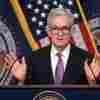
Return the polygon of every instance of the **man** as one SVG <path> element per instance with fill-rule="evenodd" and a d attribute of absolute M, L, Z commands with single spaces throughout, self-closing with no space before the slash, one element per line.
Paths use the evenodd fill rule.
<path fill-rule="evenodd" d="M 95 81 L 98 76 L 100 72 L 99 64 L 97 60 L 100 60 L 99 57 L 95 56 L 93 60 L 90 60 L 93 62 L 89 62 L 87 61 L 93 58 L 93 57 L 85 51 L 82 50 L 77 47 L 74 46 L 71 42 L 71 30 L 74 23 L 74 18 L 71 13 L 68 9 L 60 8 L 54 8 L 56 9 L 52 9 L 49 14 L 47 20 L 47 29 L 48 37 L 50 38 L 51 44 L 49 46 L 34 52 L 33 51 L 33 55 L 30 57 L 26 57 L 26 61 L 24 57 L 23 57 L 21 62 L 19 61 L 14 53 L 10 52 L 10 54 L 7 54 L 5 58 L 5 62 L 10 66 L 13 65 L 12 72 L 17 79 L 20 80 L 27 80 L 27 78 L 28 74 L 26 74 L 26 70 L 27 70 L 30 68 L 32 69 L 29 71 L 27 71 L 29 73 L 31 70 L 31 76 L 30 80 L 31 80 L 32 84 L 83 84 L 87 83 L 86 84 L 90 83 L 91 80 Z M 26 81 L 24 81 L 27 83 L 30 81 Z"/>

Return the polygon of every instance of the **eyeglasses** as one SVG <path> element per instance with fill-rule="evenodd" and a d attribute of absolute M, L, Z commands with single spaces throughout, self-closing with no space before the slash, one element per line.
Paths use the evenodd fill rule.
<path fill-rule="evenodd" d="M 50 27 L 50 31 L 52 31 L 52 33 L 58 35 L 56 34 L 62 33 L 62 35 L 65 35 L 70 33 L 71 27 L 64 26 L 62 27 Z"/>

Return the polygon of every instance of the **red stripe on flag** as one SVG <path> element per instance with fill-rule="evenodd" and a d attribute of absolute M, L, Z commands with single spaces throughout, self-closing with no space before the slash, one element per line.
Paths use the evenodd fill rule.
<path fill-rule="evenodd" d="M 94 52 L 94 46 L 93 48 L 92 42 L 89 36 L 89 34 L 83 22 L 81 22 L 80 25 L 80 29 L 83 35 L 83 38 L 85 42 L 89 52 L 92 54 L 94 54 L 95 50 Z"/>

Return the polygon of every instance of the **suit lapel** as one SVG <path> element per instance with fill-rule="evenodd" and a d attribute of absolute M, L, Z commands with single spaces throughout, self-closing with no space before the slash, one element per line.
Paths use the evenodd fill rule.
<path fill-rule="evenodd" d="M 75 73 L 73 73 L 73 70 L 75 72 L 75 64 L 74 66 L 75 60 L 75 53 L 76 55 L 75 49 L 76 47 L 72 45 L 71 46 L 70 50 L 71 48 L 70 52 L 68 62 L 66 66 L 66 69 L 65 70 L 63 79 L 62 83 L 65 84 L 65 83 L 69 84 L 75 82 L 75 76 L 76 78 Z M 45 68 L 45 72 L 46 70 L 48 72 L 46 76 L 49 82 L 49 84 L 53 84 L 54 83 L 54 79 L 52 70 L 51 63 L 50 55 L 51 45 L 47 48 L 49 49 L 45 51 L 47 51 L 47 53 L 45 53 L 45 61 L 47 61 L 43 64 L 46 64 L 43 66 L 47 66 Z"/>
<path fill-rule="evenodd" d="M 74 76 L 75 74 L 73 73 L 73 70 L 74 70 L 75 66 L 74 66 L 75 58 L 74 57 L 75 57 L 74 54 L 75 54 L 75 51 L 74 50 L 75 47 L 71 45 L 71 50 L 70 51 L 68 62 L 66 66 L 66 68 L 64 73 L 64 77 L 63 77 L 63 85 L 64 83 L 70 84 L 70 83 L 73 83 L 74 82 Z M 74 75 L 73 75 L 74 74 Z"/>
<path fill-rule="evenodd" d="M 48 81 L 49 81 L 49 84 L 53 84 L 54 82 L 53 74 L 51 66 L 51 61 L 50 56 L 51 44 L 47 49 L 45 53 L 45 62 L 43 66 L 45 66 L 44 70 L 47 72 L 47 75 L 45 76 Z M 49 79 L 50 80 L 48 80 L 48 79 Z"/>

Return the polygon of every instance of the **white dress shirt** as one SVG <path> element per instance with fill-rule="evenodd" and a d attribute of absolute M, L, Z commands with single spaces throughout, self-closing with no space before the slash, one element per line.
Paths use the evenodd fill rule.
<path fill-rule="evenodd" d="M 58 56 L 57 55 L 58 51 L 57 50 L 54 46 L 55 45 L 52 45 L 51 52 L 50 51 L 51 61 L 51 65 L 52 69 L 54 79 L 55 77 L 55 73 L 56 67 L 58 60 Z M 70 52 L 70 44 L 62 51 L 61 55 L 62 53 L 62 58 L 64 65 L 64 71 L 65 71 L 67 63 L 68 63 L 68 60 Z"/>

